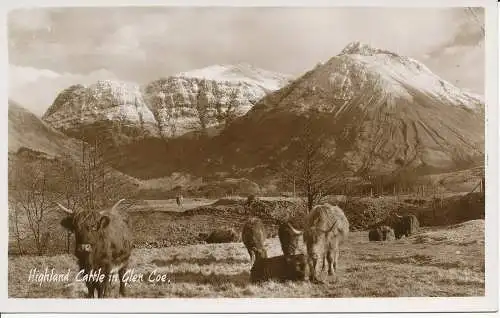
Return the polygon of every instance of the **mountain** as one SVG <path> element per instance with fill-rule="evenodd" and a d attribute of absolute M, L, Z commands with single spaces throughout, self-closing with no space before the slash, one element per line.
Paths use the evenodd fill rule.
<path fill-rule="evenodd" d="M 290 77 L 285 75 L 261 69 L 245 63 L 235 65 L 214 65 L 200 69 L 180 73 L 176 76 L 181 77 L 195 78 L 211 80 L 222 82 L 240 83 L 243 82 L 250 84 L 254 87 L 259 87 L 265 91 L 272 91 L 277 90 L 289 83 Z"/>
<path fill-rule="evenodd" d="M 59 131 L 49 126 L 39 118 L 29 111 L 10 99 L 8 105 L 8 150 L 9 168 L 20 167 L 24 167 L 28 164 L 31 165 L 42 164 L 38 167 L 43 167 L 56 171 L 68 163 L 74 164 L 78 166 L 82 163 L 82 141 L 68 137 Z M 107 177 L 112 178 L 118 185 L 125 186 L 136 187 L 141 183 L 136 179 L 113 169 L 106 167 Z M 57 183 L 53 180 L 50 181 Z"/>
<path fill-rule="evenodd" d="M 38 152 L 42 152 L 52 157 L 63 154 L 78 152 L 77 140 L 72 140 L 59 131 L 46 124 L 32 113 L 14 101 L 10 100 L 8 102 L 8 149 L 9 153 L 15 153 L 24 148 L 28 148 Z"/>
<path fill-rule="evenodd" d="M 237 120 L 213 140 L 212 149 L 220 149 L 216 156 L 223 166 L 251 170 L 258 167 L 266 170 L 275 163 L 293 158 L 297 155 L 290 148 L 291 140 L 304 138 L 299 128 L 314 117 L 312 124 L 316 130 L 328 136 L 328 145 L 335 153 L 334 158 L 338 164 L 338 169 L 361 175 L 375 173 L 386 173 L 403 168 L 410 168 L 425 173 L 437 171 L 447 171 L 467 167 L 484 158 L 484 102 L 481 97 L 464 91 L 437 76 L 424 65 L 414 59 L 355 42 L 345 47 L 339 54 L 308 72 L 285 87 L 266 96 L 245 115 Z"/>
<path fill-rule="evenodd" d="M 156 80 L 142 87 L 134 84 L 114 81 L 99 81 L 91 86 L 74 85 L 61 92 L 42 118 L 54 127 L 74 137 L 93 137 L 106 135 L 122 144 L 126 144 L 146 138 L 165 138 L 176 137 L 192 131 L 207 131 L 212 127 L 224 126 L 232 120 L 246 113 L 255 103 L 269 92 L 286 84 L 288 80 L 287 76 L 263 70 L 242 64 L 233 66 L 225 65 L 217 65 Z"/>

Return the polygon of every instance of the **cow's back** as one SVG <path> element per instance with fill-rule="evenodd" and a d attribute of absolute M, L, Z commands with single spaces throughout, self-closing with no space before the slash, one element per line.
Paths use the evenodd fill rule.
<path fill-rule="evenodd" d="M 349 229 L 349 223 L 344 213 L 340 207 L 327 204 L 323 204 L 317 206 L 312 209 L 306 220 L 306 225 L 309 227 L 315 227 L 322 231 L 332 231 L 334 236 L 344 238 L 348 235 Z"/>
<path fill-rule="evenodd" d="M 132 246 L 132 234 L 128 223 L 126 218 L 120 215 L 110 215 L 111 222 L 103 238 L 104 242 L 107 247 L 106 253 L 111 253 L 111 261 L 113 265 L 118 265 L 126 262 L 129 258 L 131 254 Z"/>
<path fill-rule="evenodd" d="M 244 244 L 247 248 L 255 248 L 260 249 L 264 247 L 264 244 L 266 237 L 265 229 L 262 221 L 258 218 L 255 217 L 248 220 L 244 225 L 242 231 L 242 240 Z"/>
<path fill-rule="evenodd" d="M 412 234 L 416 233 L 419 229 L 419 222 L 416 216 L 414 215 L 408 215 L 410 231 L 410 234 Z"/>

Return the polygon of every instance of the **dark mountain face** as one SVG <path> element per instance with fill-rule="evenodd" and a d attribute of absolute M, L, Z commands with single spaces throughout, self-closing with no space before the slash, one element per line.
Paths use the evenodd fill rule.
<path fill-rule="evenodd" d="M 248 168 L 271 164 L 275 161 L 291 159 L 296 155 L 289 148 L 291 141 L 301 137 L 300 124 L 312 120 L 317 132 L 328 135 L 330 147 L 335 150 L 335 159 L 343 169 L 358 174 L 388 173 L 401 168 L 411 168 L 423 173 L 452 170 L 471 166 L 484 157 L 484 105 L 480 99 L 473 95 L 462 91 L 439 78 L 417 61 L 391 53 L 363 46 L 354 45 L 324 64 L 309 72 L 286 87 L 269 95 L 258 103 L 247 115 L 236 121 L 218 137 L 214 138 L 214 149 L 219 149 L 226 165 Z"/>

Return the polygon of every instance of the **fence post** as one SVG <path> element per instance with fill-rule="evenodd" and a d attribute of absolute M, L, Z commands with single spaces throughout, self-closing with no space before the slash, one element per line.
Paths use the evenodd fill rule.
<path fill-rule="evenodd" d="M 67 252 L 69 255 L 70 251 L 70 242 L 71 232 L 67 231 L 67 240 L 66 244 L 67 248 Z"/>

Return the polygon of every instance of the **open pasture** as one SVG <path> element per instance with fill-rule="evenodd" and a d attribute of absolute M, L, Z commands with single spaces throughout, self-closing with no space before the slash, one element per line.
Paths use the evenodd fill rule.
<path fill-rule="evenodd" d="M 348 241 L 341 247 L 339 270 L 334 276 L 324 278 L 326 284 L 318 285 L 307 282 L 289 283 L 270 282 L 254 285 L 249 283 L 250 259 L 242 243 L 186 245 L 161 248 L 138 248 L 133 251 L 130 268 L 142 281 L 129 282 L 128 297 L 137 298 L 204 297 L 401 297 L 428 296 L 484 296 L 484 220 L 473 220 L 452 226 L 422 228 L 419 233 L 409 238 L 386 242 L 368 242 L 367 231 L 351 232 Z M 51 256 L 18 256 L 9 258 L 9 297 L 24 298 L 72 298 L 85 297 L 86 288 L 83 283 L 72 280 L 78 271 L 75 259 L 71 254 Z M 70 282 L 45 282 L 41 284 L 28 281 L 30 269 L 44 270 L 45 266 L 60 274 L 70 271 Z M 270 257 L 281 254 L 278 238 L 269 238 L 266 243 Z M 118 284 L 114 282 L 111 295 L 118 298 Z M 150 282 L 149 278 L 155 278 L 162 275 L 166 282 Z"/>

